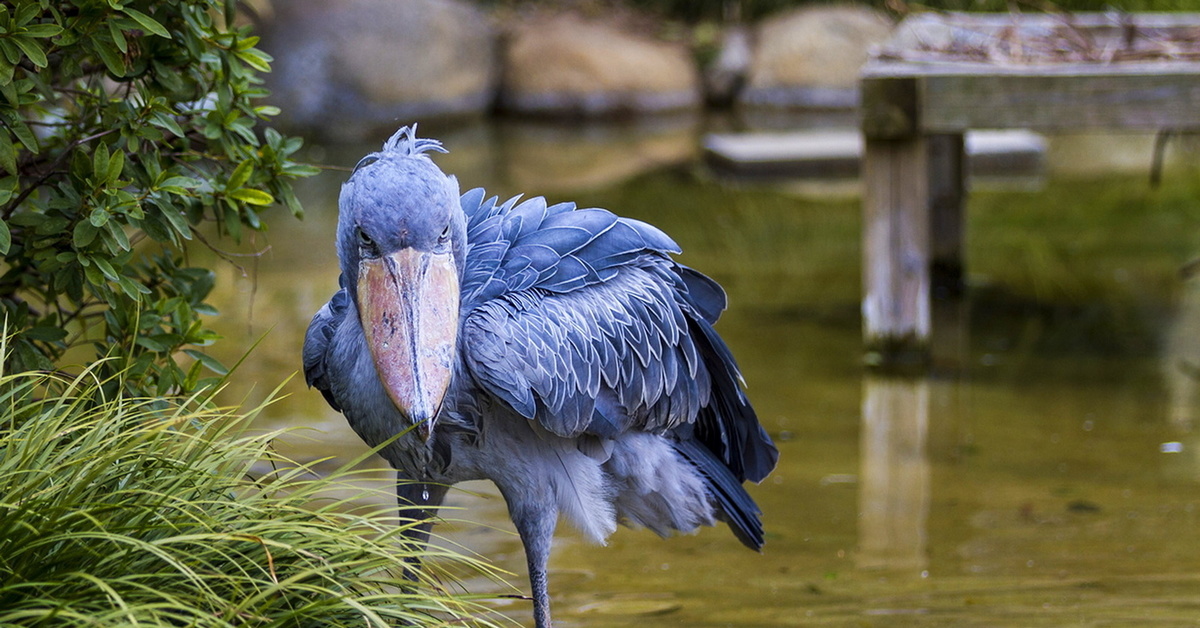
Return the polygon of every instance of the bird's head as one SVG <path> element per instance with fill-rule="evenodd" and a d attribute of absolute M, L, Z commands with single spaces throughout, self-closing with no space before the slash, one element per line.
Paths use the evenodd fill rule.
<path fill-rule="evenodd" d="M 383 150 L 363 157 L 340 193 L 337 247 L 341 269 L 354 300 L 379 379 L 395 405 L 424 439 L 428 440 L 452 377 L 456 357 L 461 275 L 466 247 L 466 219 L 459 203 L 458 183 L 454 177 L 445 175 L 425 153 L 431 150 L 443 151 L 438 141 L 415 138 L 415 126 L 402 128 L 384 144 Z"/>

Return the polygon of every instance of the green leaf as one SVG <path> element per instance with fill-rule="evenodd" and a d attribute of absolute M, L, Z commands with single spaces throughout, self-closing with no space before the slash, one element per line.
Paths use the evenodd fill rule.
<path fill-rule="evenodd" d="M 151 33 L 168 39 L 171 37 L 169 31 L 158 22 L 149 16 L 141 12 L 131 8 L 125 7 L 120 10 L 136 21 L 147 31 Z"/>
<path fill-rule="evenodd" d="M 50 326 L 37 326 L 29 329 L 24 332 L 25 337 L 35 340 L 46 342 L 55 342 L 61 340 L 67 336 L 67 331 L 61 328 Z"/>
<path fill-rule="evenodd" d="M 4 170 L 13 175 L 17 175 L 18 173 L 16 162 L 17 152 L 8 133 L 0 128 L 0 165 Z"/>
<path fill-rule="evenodd" d="M 105 224 L 105 228 L 115 241 L 120 250 L 129 251 L 131 247 L 131 243 L 121 224 L 117 221 L 109 221 Z"/>
<path fill-rule="evenodd" d="M 124 168 L 125 160 L 124 155 L 120 150 L 111 155 L 108 162 L 107 169 L 107 174 L 106 181 L 111 183 L 117 181 L 121 174 Z"/>
<path fill-rule="evenodd" d="M 275 202 L 274 198 L 270 193 L 260 190 L 248 188 L 242 188 L 230 192 L 229 196 L 234 199 L 253 205 L 269 205 Z"/>
<path fill-rule="evenodd" d="M 131 299 L 137 299 L 142 295 L 146 295 L 151 293 L 150 289 L 137 282 L 134 281 L 128 277 L 122 276 L 117 280 L 117 284 L 125 295 Z"/>
<path fill-rule="evenodd" d="M 91 258 L 92 262 L 97 266 L 107 279 L 114 281 L 118 279 L 119 275 L 108 260 L 102 257 L 98 256 Z"/>
<path fill-rule="evenodd" d="M 93 155 L 92 165 L 94 180 L 97 184 L 101 184 L 108 180 L 108 170 L 110 155 L 107 144 L 103 143 L 99 143 L 94 150 Z"/>
<path fill-rule="evenodd" d="M 5 221 L 0 220 L 0 255 L 8 255 L 12 242 L 12 238 L 10 230 Z"/>
<path fill-rule="evenodd" d="M 0 54 L 0 84 L 11 84 L 15 70 L 15 64 L 9 61 L 4 54 Z M 2 53 L 8 45 L 7 41 L 0 39 L 0 53 Z"/>
<path fill-rule="evenodd" d="M 180 235 L 186 239 L 191 239 L 191 230 L 182 213 L 172 208 L 163 208 L 160 213 Z"/>
<path fill-rule="evenodd" d="M 158 185 L 159 189 L 174 188 L 178 188 L 182 191 L 186 191 L 186 189 L 200 187 L 203 183 L 199 180 L 194 178 L 183 176 L 171 176 Z"/>
<path fill-rule="evenodd" d="M 168 130 L 177 137 L 182 137 L 185 135 L 183 130 L 173 116 L 162 112 L 156 112 L 150 119 L 150 123 L 155 126 Z"/>
<path fill-rule="evenodd" d="M 98 232 L 98 228 L 90 221 L 81 221 L 74 227 L 72 241 L 75 248 L 80 249 L 85 248 L 93 242 Z"/>
<path fill-rule="evenodd" d="M 230 177 L 226 188 L 235 190 L 242 187 L 248 181 L 254 170 L 254 165 L 252 160 L 244 160 L 236 166 Z"/>
<path fill-rule="evenodd" d="M 94 286 L 96 286 L 106 283 L 103 274 L 93 265 L 84 266 L 84 272 L 88 282 Z"/>
<path fill-rule="evenodd" d="M 13 21 L 22 26 L 32 21 L 38 14 L 40 9 L 37 2 L 27 2 L 17 7 L 16 13 L 13 18 Z"/>
<path fill-rule="evenodd" d="M 63 28 L 55 24 L 44 23 L 42 24 L 30 24 L 25 26 L 23 34 L 29 37 L 44 38 L 57 36 L 63 32 Z"/>
<path fill-rule="evenodd" d="M 140 335 L 135 339 L 136 344 L 150 351 L 159 353 L 168 351 L 171 348 L 166 344 L 150 337 Z"/>
<path fill-rule="evenodd" d="M 95 208 L 88 217 L 88 222 L 93 226 L 97 228 L 103 227 L 108 221 L 110 216 L 108 212 L 102 208 Z"/>
<path fill-rule="evenodd" d="M 218 375 L 227 375 L 228 369 L 218 360 L 209 355 L 197 350 L 189 349 L 185 349 L 184 353 L 190 356 Z"/>
<path fill-rule="evenodd" d="M 92 38 L 93 47 L 96 52 L 101 58 L 109 72 L 117 77 L 125 77 L 126 71 L 125 58 L 119 52 L 111 41 L 106 42 L 102 36 Z"/>
<path fill-rule="evenodd" d="M 45 68 L 48 64 L 48 59 L 39 42 L 32 38 L 17 36 L 11 38 L 11 41 L 20 48 L 35 66 L 39 68 Z"/>
<path fill-rule="evenodd" d="M 38 143 L 36 137 L 25 123 L 20 120 L 10 119 L 6 121 L 7 125 L 12 132 L 27 149 L 36 154 L 40 152 L 40 148 Z"/>
<path fill-rule="evenodd" d="M 115 20 L 108 22 L 109 31 L 112 38 L 119 51 L 124 54 L 128 53 L 128 46 L 126 38 Z"/>
<path fill-rule="evenodd" d="M 239 50 L 234 53 L 236 57 L 260 72 L 266 73 L 271 71 L 270 63 L 273 59 L 268 55 L 257 49 L 251 48 L 244 50 Z"/>

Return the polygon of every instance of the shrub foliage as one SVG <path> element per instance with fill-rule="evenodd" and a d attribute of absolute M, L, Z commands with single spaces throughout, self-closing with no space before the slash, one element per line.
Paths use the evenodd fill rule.
<path fill-rule="evenodd" d="M 118 357 L 105 368 L 127 369 L 124 385 L 135 394 L 162 394 L 193 390 L 222 374 L 224 367 L 198 350 L 216 338 L 199 317 L 213 311 L 204 301 L 214 283 L 212 271 L 187 266 L 181 250 L 185 241 L 242 236 L 245 230 L 263 230 L 262 212 L 279 202 L 298 215 L 302 212 L 289 183 L 314 171 L 291 160 L 301 142 L 261 126 L 276 111 L 255 101 L 266 94 L 256 74 L 270 70 L 271 57 L 258 49 L 248 27 L 236 25 L 233 0 L 19 0 L 0 4 L 0 253 L 6 257 L 0 280 L 0 307 L 12 333 L 9 370 L 49 369 L 70 349 L 75 360 L 87 361 L 87 354 Z"/>

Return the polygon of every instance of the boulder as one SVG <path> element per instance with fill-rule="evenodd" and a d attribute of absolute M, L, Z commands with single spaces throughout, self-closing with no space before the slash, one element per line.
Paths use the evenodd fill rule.
<path fill-rule="evenodd" d="M 554 15 L 525 16 L 516 21 L 509 29 L 502 55 L 503 68 L 499 101 L 501 108 L 514 113 L 559 116 L 595 116 L 642 113 L 691 108 L 702 103 L 698 72 L 685 45 L 665 42 L 602 22 L 567 13 Z"/>
<path fill-rule="evenodd" d="M 884 14 L 866 7 L 854 6 L 817 6 L 786 12 L 768 19 L 759 26 L 755 53 L 745 88 L 739 98 L 740 104 L 775 107 L 830 108 L 855 107 L 858 103 L 858 70 L 867 59 L 870 47 L 884 42 L 891 32 L 892 23 Z"/>
<path fill-rule="evenodd" d="M 482 113 L 492 105 L 498 72 L 495 56 L 496 33 L 488 17 L 470 4 L 456 0 L 290 0 L 274 3 L 274 14 L 264 27 L 262 48 L 275 57 L 273 72 L 268 75 L 267 86 L 272 92 L 271 102 L 283 109 L 279 123 L 329 139 L 350 140 L 376 135 L 381 131 L 423 118 Z"/>

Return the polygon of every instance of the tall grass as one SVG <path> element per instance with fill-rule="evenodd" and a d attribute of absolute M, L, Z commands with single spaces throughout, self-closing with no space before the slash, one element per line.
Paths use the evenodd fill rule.
<path fill-rule="evenodd" d="M 460 556 L 404 542 L 402 535 L 414 522 L 396 517 L 395 508 L 357 506 L 344 490 L 353 473 L 345 469 L 320 479 L 301 466 L 278 458 L 269 447 L 274 434 L 253 435 L 245 430 L 255 412 L 214 409 L 196 400 L 106 399 L 89 371 L 75 378 L 40 373 L 0 374 L 0 626 L 286 626 L 491 625 L 485 610 L 470 598 L 446 592 L 425 568 L 412 581 L 404 578 L 404 558 L 421 554 L 487 571 L 487 567 Z M 262 478 L 263 460 L 274 460 Z"/>

